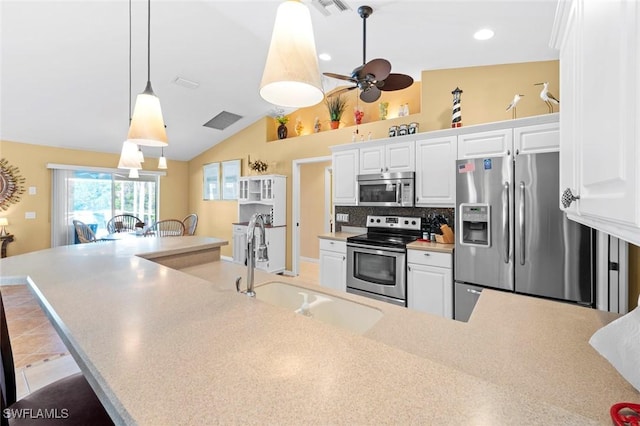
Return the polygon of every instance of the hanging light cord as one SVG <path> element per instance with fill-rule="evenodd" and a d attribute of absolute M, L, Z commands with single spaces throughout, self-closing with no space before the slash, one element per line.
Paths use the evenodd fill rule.
<path fill-rule="evenodd" d="M 148 0 L 148 82 L 150 82 L 150 14 L 150 6 L 151 0 Z"/>
<path fill-rule="evenodd" d="M 132 104 L 131 100 L 132 86 L 132 0 L 129 0 L 129 59 L 128 57 L 129 65 L 129 91 L 128 95 L 129 101 L 128 106 L 129 104 L 129 123 L 131 122 L 132 112 Z"/>

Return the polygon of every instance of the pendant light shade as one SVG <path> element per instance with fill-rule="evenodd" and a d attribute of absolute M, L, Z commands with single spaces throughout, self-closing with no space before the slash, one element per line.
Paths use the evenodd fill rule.
<path fill-rule="evenodd" d="M 270 46 L 260 88 L 260 94 L 263 99 L 275 105 L 289 107 L 305 107 L 315 105 L 322 101 L 324 97 L 318 64 L 310 13 L 307 6 L 296 0 L 287 0 L 278 7 Z"/>
<path fill-rule="evenodd" d="M 141 146 L 137 146 L 138 149 L 137 154 L 137 158 L 139 163 L 144 163 L 144 155 L 140 147 Z"/>
<path fill-rule="evenodd" d="M 141 163 L 140 163 L 138 155 L 138 148 L 136 144 L 126 140 L 123 144 L 120 159 L 118 165 L 118 169 L 142 169 Z"/>
<path fill-rule="evenodd" d="M 148 146 L 168 146 L 166 131 L 159 99 L 154 93 L 150 81 L 150 21 L 151 17 L 150 8 L 150 0 L 148 0 L 148 50 L 147 54 L 148 66 L 147 83 L 144 91 L 137 96 L 134 111 L 131 120 L 128 136 L 128 140 L 139 145 Z"/>
<path fill-rule="evenodd" d="M 129 172 L 129 178 L 139 178 L 139 176 L 138 169 L 132 168 Z"/>
<path fill-rule="evenodd" d="M 128 134 L 128 140 L 136 144 L 146 146 L 166 146 L 168 145 L 166 132 L 159 99 L 153 92 L 150 81 L 148 81 L 144 92 L 137 96 L 130 127 Z"/>
<path fill-rule="evenodd" d="M 162 149 L 162 154 L 158 161 L 158 169 L 167 169 L 167 162 Z"/>

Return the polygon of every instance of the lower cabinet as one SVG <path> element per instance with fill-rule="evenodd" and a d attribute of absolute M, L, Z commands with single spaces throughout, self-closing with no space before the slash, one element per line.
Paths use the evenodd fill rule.
<path fill-rule="evenodd" d="M 326 239 L 320 239 L 320 283 L 322 286 L 342 291 L 346 291 L 346 242 Z"/>
<path fill-rule="evenodd" d="M 451 319 L 453 318 L 453 289 L 452 254 L 446 253 L 417 250 L 408 250 L 407 255 L 407 305 L 409 309 L 425 312 Z"/>
<path fill-rule="evenodd" d="M 245 264 L 246 258 L 247 239 L 246 235 L 247 231 L 247 225 L 233 225 L 233 259 L 234 263 Z"/>
<path fill-rule="evenodd" d="M 266 227 L 265 232 L 265 242 L 267 247 L 269 261 L 256 262 L 256 268 L 272 273 L 283 272 L 285 269 L 286 243 L 286 227 L 281 226 L 277 227 Z M 233 225 L 233 262 L 245 265 L 247 256 L 247 225 Z M 259 241 L 259 232 L 256 230 L 255 247 L 257 248 Z"/>

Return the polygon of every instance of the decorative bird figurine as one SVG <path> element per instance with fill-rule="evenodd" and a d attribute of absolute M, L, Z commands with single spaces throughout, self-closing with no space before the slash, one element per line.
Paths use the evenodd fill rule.
<path fill-rule="evenodd" d="M 506 111 L 512 110 L 512 118 L 515 119 L 516 117 L 516 107 L 518 103 L 520 100 L 524 95 L 518 94 L 516 94 L 511 102 L 506 109 Z"/>
<path fill-rule="evenodd" d="M 549 109 L 549 112 L 552 113 L 553 111 L 553 104 L 559 105 L 559 101 L 553 94 L 548 91 L 548 82 L 543 82 L 545 83 L 537 83 L 534 85 L 543 85 L 543 88 L 540 94 L 540 98 L 546 103 Z"/>

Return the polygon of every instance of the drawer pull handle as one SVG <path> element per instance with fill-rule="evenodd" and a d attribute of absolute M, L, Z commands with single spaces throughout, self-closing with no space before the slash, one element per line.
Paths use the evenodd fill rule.
<path fill-rule="evenodd" d="M 472 294 L 477 295 L 481 295 L 481 291 L 473 290 L 475 289 L 468 289 L 470 288 L 466 289 L 466 291 Z"/>
<path fill-rule="evenodd" d="M 428 253 L 424 253 L 424 256 L 429 256 L 432 254 Z"/>

